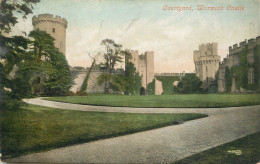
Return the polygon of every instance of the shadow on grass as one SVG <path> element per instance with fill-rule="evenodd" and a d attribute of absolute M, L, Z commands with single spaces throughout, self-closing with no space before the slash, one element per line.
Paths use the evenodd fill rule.
<path fill-rule="evenodd" d="M 207 163 L 214 164 L 255 164 L 260 161 L 260 132 L 258 132 L 247 136 L 225 144 L 216 147 L 193 155 L 185 158 L 181 160 L 174 162 L 174 164 L 209 164 Z"/>

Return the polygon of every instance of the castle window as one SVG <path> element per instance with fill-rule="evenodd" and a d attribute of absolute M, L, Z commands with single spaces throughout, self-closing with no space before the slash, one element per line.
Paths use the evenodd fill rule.
<path fill-rule="evenodd" d="M 54 29 L 53 27 L 52 32 L 55 33 L 55 28 Z"/>
<path fill-rule="evenodd" d="M 251 67 L 248 71 L 248 84 L 254 84 L 254 69 L 252 68 Z"/>

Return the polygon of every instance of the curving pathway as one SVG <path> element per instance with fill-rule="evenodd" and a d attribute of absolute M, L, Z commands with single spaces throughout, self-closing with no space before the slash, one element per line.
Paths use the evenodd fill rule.
<path fill-rule="evenodd" d="M 55 102 L 44 100 L 41 98 L 23 100 L 26 102 L 32 104 L 71 110 L 91 111 L 114 112 L 139 113 L 204 113 L 210 115 L 208 117 L 196 120 L 189 121 L 179 125 L 170 126 L 153 130 L 97 141 L 62 148 L 40 153 L 31 154 L 7 160 L 7 162 L 26 162 L 57 163 L 170 163 L 174 161 L 202 151 L 234 140 L 253 133 L 260 131 L 260 105 L 243 107 L 217 108 L 139 108 L 117 107 L 106 107 L 83 105 Z"/>

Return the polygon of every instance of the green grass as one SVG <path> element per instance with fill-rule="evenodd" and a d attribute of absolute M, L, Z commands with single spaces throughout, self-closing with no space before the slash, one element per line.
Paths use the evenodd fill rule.
<path fill-rule="evenodd" d="M 205 117 L 208 115 L 200 114 L 142 114 L 120 113 L 89 112 L 79 111 L 64 110 L 32 105 L 28 105 L 16 110 L 11 110 L 1 111 L 1 119 L 2 151 L 4 159 L 34 152 L 39 152 L 52 149 L 66 146 L 81 143 L 132 133 L 166 126 L 176 124 L 180 121 L 185 121 Z"/>
<path fill-rule="evenodd" d="M 181 94 L 177 95 L 145 96 L 135 96 L 113 95 L 99 95 L 81 96 L 77 96 L 57 97 L 45 98 L 48 100 L 64 102 L 79 104 L 84 104 L 102 106 L 116 106 L 123 107 L 127 106 L 132 107 L 187 107 L 201 107 L 199 108 L 208 107 L 226 107 L 237 106 L 260 105 L 260 94 Z"/>
<path fill-rule="evenodd" d="M 255 164 L 260 161 L 260 132 L 258 132 L 236 140 L 216 147 L 202 152 L 183 159 L 173 163 L 176 164 L 228 164 Z"/>

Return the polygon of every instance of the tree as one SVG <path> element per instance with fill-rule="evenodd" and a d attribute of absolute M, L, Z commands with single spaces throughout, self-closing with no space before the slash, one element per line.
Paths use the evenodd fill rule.
<path fill-rule="evenodd" d="M 111 89 L 116 92 L 119 92 L 124 93 L 126 90 L 127 82 L 124 74 L 116 74 L 112 76 L 111 81 Z"/>
<path fill-rule="evenodd" d="M 22 62 L 18 63 L 19 70 L 17 71 L 16 78 L 13 80 L 22 83 L 23 88 L 21 93 L 20 91 L 21 96 L 36 95 L 40 94 L 43 95 L 59 95 L 64 93 L 68 91 L 71 86 L 72 82 L 69 67 L 64 55 L 60 52 L 58 50 L 54 45 L 54 39 L 48 34 L 42 31 L 37 30 L 32 32 L 28 35 L 33 39 L 28 47 L 31 47 L 27 50 L 26 57 Z M 25 93 L 27 95 L 21 95 Z"/>
<path fill-rule="evenodd" d="M 106 70 L 110 73 L 111 73 L 115 66 L 118 62 L 122 62 L 122 54 L 123 56 L 121 49 L 122 47 L 123 46 L 118 44 L 114 41 L 110 39 L 104 39 L 103 41 L 102 39 L 101 46 L 102 44 L 105 48 L 105 52 L 103 56 L 104 58 L 104 63 L 101 64 L 106 68 Z"/>
<path fill-rule="evenodd" d="M 140 77 L 138 72 L 137 72 L 135 67 L 133 63 L 129 62 L 130 63 L 126 63 L 125 77 L 126 81 L 126 85 L 125 94 L 135 94 L 133 95 L 139 94 L 140 90 L 140 89 L 142 86 L 142 81 L 141 77 Z"/>
<path fill-rule="evenodd" d="M 33 5 L 41 1 L 39 0 L 1 0 L 0 3 L 0 58 L 4 58 L 5 62 L 4 64 L 0 62 L 0 106 L 4 109 L 16 107 L 20 103 L 19 99 L 21 98 L 11 91 L 15 91 L 17 86 L 8 75 L 14 69 L 14 65 L 22 60 L 24 56 L 24 51 L 27 47 L 27 39 L 20 36 L 10 37 L 5 36 L 4 34 L 8 34 L 13 26 L 17 23 L 17 18 L 14 13 L 18 13 L 24 17 L 25 19 L 28 14 L 32 13 Z"/>
<path fill-rule="evenodd" d="M 11 30 L 12 26 L 14 26 L 17 22 L 17 18 L 14 13 L 18 13 L 22 15 L 25 19 L 27 15 L 32 13 L 33 5 L 40 2 L 40 0 L 2 0 L 0 6 L 0 24 L 1 34 L 3 33 L 1 32 L 9 33 Z"/>
<path fill-rule="evenodd" d="M 214 80 L 210 82 L 208 89 L 207 87 L 207 92 L 210 93 L 217 93 L 218 91 L 218 76 L 219 72 L 217 71 L 215 75 L 215 76 Z"/>
<path fill-rule="evenodd" d="M 116 64 L 119 62 L 122 62 L 123 56 L 123 54 L 121 50 L 122 46 L 122 45 L 117 44 L 116 42 L 110 39 L 103 39 L 101 43 L 104 47 L 105 51 L 103 55 L 104 61 L 101 65 L 108 73 L 101 75 L 102 77 L 99 78 L 99 83 L 105 83 L 105 92 L 108 93 L 110 92 L 111 86 L 112 73 Z"/>
<path fill-rule="evenodd" d="M 180 93 L 197 93 L 201 92 L 202 89 L 201 88 L 202 83 L 198 77 L 194 74 L 185 74 L 185 75 L 182 79 L 178 84 L 177 86 Z"/>

